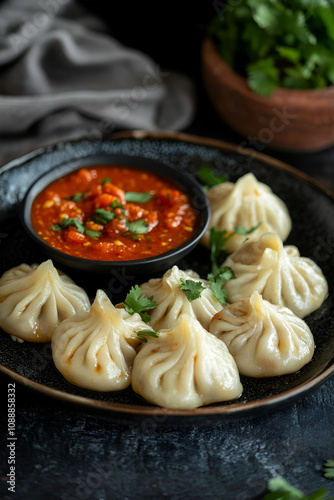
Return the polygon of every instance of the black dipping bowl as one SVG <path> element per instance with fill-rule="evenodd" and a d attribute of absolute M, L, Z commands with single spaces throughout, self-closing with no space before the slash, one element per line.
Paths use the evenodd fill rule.
<path fill-rule="evenodd" d="M 107 273 L 120 269 L 135 273 L 153 273 L 169 268 L 186 255 L 198 244 L 208 226 L 210 218 L 210 209 L 206 195 L 200 184 L 189 174 L 153 159 L 133 156 L 101 154 L 102 155 L 94 155 L 79 159 L 71 160 L 53 168 L 42 175 L 30 186 L 22 202 L 21 217 L 22 224 L 28 233 L 49 257 L 66 266 L 76 269 L 91 272 L 108 274 Z M 171 180 L 182 190 L 187 193 L 197 213 L 197 223 L 194 235 L 185 243 L 165 253 L 150 258 L 125 261 L 103 261 L 86 259 L 72 256 L 55 249 L 43 241 L 35 231 L 31 222 L 31 206 L 36 196 L 48 185 L 55 180 L 82 167 L 95 165 L 113 165 L 144 169 Z"/>

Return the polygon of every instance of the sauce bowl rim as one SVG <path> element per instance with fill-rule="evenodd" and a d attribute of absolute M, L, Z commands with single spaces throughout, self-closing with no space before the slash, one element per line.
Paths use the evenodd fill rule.
<path fill-rule="evenodd" d="M 162 262 L 172 257 L 176 258 L 180 254 L 180 259 L 188 250 L 192 250 L 199 242 L 209 225 L 211 213 L 208 199 L 202 186 L 193 176 L 159 160 L 144 157 L 121 154 L 109 154 L 103 153 L 89 155 L 82 158 L 70 159 L 41 174 L 27 189 L 21 203 L 19 214 L 21 222 L 29 236 L 48 254 L 68 265 L 79 269 L 92 267 L 104 270 L 135 266 L 146 266 Z M 149 171 L 172 182 L 189 196 L 191 202 L 197 213 L 196 233 L 185 242 L 166 252 L 146 258 L 126 260 L 97 260 L 74 256 L 54 248 L 43 240 L 36 232 L 32 225 L 31 218 L 31 210 L 32 204 L 38 194 L 52 182 L 80 169 L 86 167 L 109 166 L 122 166 L 126 168 L 136 168 Z"/>

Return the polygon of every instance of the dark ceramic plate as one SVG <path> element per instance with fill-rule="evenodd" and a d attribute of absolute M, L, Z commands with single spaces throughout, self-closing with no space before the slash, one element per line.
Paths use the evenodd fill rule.
<path fill-rule="evenodd" d="M 333 197 L 305 175 L 278 161 L 264 155 L 247 151 L 220 141 L 189 136 L 182 134 L 162 134 L 138 132 L 129 132 L 116 135 L 109 140 L 98 142 L 76 142 L 49 147 L 33 152 L 3 167 L 0 180 L 0 273 L 23 262 L 30 263 L 44 261 L 45 257 L 38 246 L 26 233 L 18 219 L 18 205 L 22 200 L 29 185 L 43 173 L 66 162 L 95 155 L 115 154 L 137 156 L 160 161 L 195 176 L 199 167 L 205 164 L 211 167 L 218 173 L 226 173 L 232 182 L 251 170 L 259 180 L 269 185 L 273 190 L 287 205 L 293 221 L 293 227 L 287 243 L 297 245 L 302 255 L 310 257 L 320 265 L 329 283 L 329 294 L 321 308 L 305 318 L 314 335 L 316 348 L 313 360 L 299 372 L 291 375 L 266 379 L 241 378 L 244 388 L 243 395 L 236 401 L 211 405 L 188 411 L 168 410 L 152 406 L 128 389 L 124 391 L 108 393 L 96 393 L 78 388 L 67 383 L 54 367 L 49 344 L 15 343 L 6 333 L 0 332 L 0 369 L 15 380 L 42 393 L 69 403 L 75 403 L 88 410 L 102 412 L 104 416 L 120 418 L 124 421 L 147 417 L 152 422 L 206 423 L 256 415 L 281 407 L 305 395 L 316 388 L 334 373 L 334 301 L 333 297 L 334 277 L 333 254 L 334 228 L 334 202 Z M 162 273 L 136 276 L 122 269 L 114 271 L 109 276 L 90 274 L 58 265 L 94 298 L 97 287 L 104 289 L 114 303 L 122 301 L 131 285 L 145 281 Z M 177 264 L 183 269 L 192 268 L 205 278 L 209 269 L 209 254 L 207 249 L 198 246 Z"/>

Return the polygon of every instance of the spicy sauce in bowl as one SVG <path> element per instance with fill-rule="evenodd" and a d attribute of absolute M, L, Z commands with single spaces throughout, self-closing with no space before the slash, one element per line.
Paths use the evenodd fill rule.
<path fill-rule="evenodd" d="M 64 264 L 75 268 L 101 272 L 125 265 L 137 272 L 152 272 L 170 266 L 190 251 L 199 241 L 207 225 L 209 217 L 209 210 L 205 194 L 195 180 L 170 167 L 151 160 L 146 160 L 146 168 L 124 164 L 86 164 L 74 169 L 65 168 L 65 174 L 60 176 L 55 172 L 49 172 L 38 179 L 28 191 L 24 200 L 23 215 L 23 222 L 27 230 L 49 255 Z"/>

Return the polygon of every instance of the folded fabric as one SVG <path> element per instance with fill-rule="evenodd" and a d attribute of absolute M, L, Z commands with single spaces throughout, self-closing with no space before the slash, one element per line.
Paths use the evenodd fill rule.
<path fill-rule="evenodd" d="M 193 83 L 185 76 L 159 67 L 149 56 L 133 48 L 125 47 L 109 35 L 102 21 L 72 0 L 6 0 L 0 7 L 0 163 L 43 144 L 65 139 L 90 138 L 97 139 L 116 129 L 179 130 L 188 126 L 194 115 L 195 100 Z"/>

